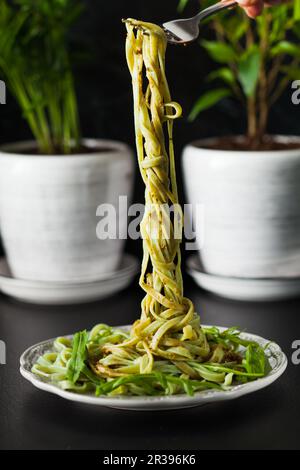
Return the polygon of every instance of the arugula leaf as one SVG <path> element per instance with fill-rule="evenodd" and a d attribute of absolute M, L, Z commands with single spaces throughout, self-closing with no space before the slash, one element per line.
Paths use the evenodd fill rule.
<path fill-rule="evenodd" d="M 264 374 L 265 372 L 265 368 L 266 362 L 264 349 L 262 348 L 257 344 L 249 344 L 246 350 L 245 357 L 243 361 L 243 365 L 244 365 L 248 373 L 255 374 Z"/>
<path fill-rule="evenodd" d="M 173 384 L 179 387 L 180 391 L 183 391 L 189 395 L 192 396 L 195 391 L 211 389 L 222 389 L 221 385 L 217 383 L 212 383 L 205 380 L 198 380 L 184 379 L 179 377 L 173 376 L 159 372 L 153 372 L 150 374 L 144 374 L 130 375 L 110 380 L 110 381 L 96 387 L 96 396 L 103 394 L 108 395 L 125 385 L 132 386 L 132 385 L 140 387 L 141 393 L 143 395 L 148 395 L 152 396 L 165 394 L 168 387 Z M 127 394 L 129 392 L 125 389 Z"/>
<path fill-rule="evenodd" d="M 75 334 L 73 340 L 72 355 L 68 365 L 67 376 L 70 381 L 74 384 L 77 382 L 82 371 L 85 367 L 85 362 L 87 358 L 87 348 L 86 348 L 88 340 L 88 334 L 86 330 L 81 331 Z"/>
<path fill-rule="evenodd" d="M 97 386 L 99 386 L 103 385 L 104 382 L 105 384 L 105 379 L 102 378 L 96 375 L 85 365 L 84 365 L 81 371 L 82 374 L 93 384 Z"/>

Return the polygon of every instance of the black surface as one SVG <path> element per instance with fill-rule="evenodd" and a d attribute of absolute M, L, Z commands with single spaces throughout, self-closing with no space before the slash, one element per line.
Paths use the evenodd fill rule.
<path fill-rule="evenodd" d="M 300 300 L 275 303 L 243 303 L 220 299 L 202 292 L 189 281 L 186 292 L 194 301 L 203 323 L 230 326 L 237 325 L 249 331 L 272 339 L 280 344 L 289 358 L 289 366 L 284 376 L 267 389 L 234 401 L 179 411 L 157 412 L 136 412 L 118 411 L 75 404 L 36 389 L 21 377 L 18 370 L 18 358 L 25 348 L 44 339 L 73 332 L 79 329 L 88 328 L 99 322 L 105 322 L 115 325 L 131 323 L 138 315 L 141 295 L 136 285 L 112 298 L 96 303 L 78 306 L 58 307 L 39 307 L 16 302 L 4 296 L 0 296 L 0 338 L 7 343 L 7 364 L 0 367 L 0 449 L 141 449 L 145 450 L 162 449 L 299 449 L 300 421 L 300 367 L 291 364 L 292 342 L 300 337 Z"/>

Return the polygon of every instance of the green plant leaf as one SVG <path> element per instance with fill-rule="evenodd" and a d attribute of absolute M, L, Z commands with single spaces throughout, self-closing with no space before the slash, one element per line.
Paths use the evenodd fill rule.
<path fill-rule="evenodd" d="M 249 26 L 248 24 L 248 20 L 246 19 L 242 21 L 241 20 L 241 16 L 236 14 L 232 15 L 227 18 L 226 16 L 223 20 L 220 20 L 222 23 L 225 30 L 226 35 L 230 43 L 236 44 L 242 37 L 246 32 Z"/>
<path fill-rule="evenodd" d="M 293 27 L 293 33 L 299 41 L 300 37 L 300 21 L 298 21 L 296 22 L 295 23 Z"/>
<path fill-rule="evenodd" d="M 179 0 L 179 3 L 177 8 L 178 12 L 183 12 L 185 8 L 189 1 L 190 0 Z"/>
<path fill-rule="evenodd" d="M 271 50 L 271 56 L 276 56 L 281 54 L 294 56 L 295 57 L 300 57 L 300 47 L 295 44 L 286 40 L 283 40 L 276 44 Z"/>
<path fill-rule="evenodd" d="M 232 71 L 232 70 L 227 67 L 223 67 L 219 69 L 210 73 L 206 78 L 207 81 L 212 81 L 218 79 L 219 79 L 232 86 L 235 82 L 235 77 Z"/>
<path fill-rule="evenodd" d="M 274 15 L 271 27 L 271 30 L 268 37 L 269 42 L 270 46 L 279 41 L 284 39 L 285 35 L 285 30 L 284 26 L 286 23 L 286 17 L 281 15 Z"/>
<path fill-rule="evenodd" d="M 295 21 L 300 21 L 300 0 L 294 0 L 294 12 L 293 17 Z"/>
<path fill-rule="evenodd" d="M 235 62 L 237 57 L 234 48 L 229 44 L 217 41 L 212 41 L 203 40 L 201 43 L 202 47 L 206 50 L 211 58 L 217 62 L 222 63 Z"/>
<path fill-rule="evenodd" d="M 226 88 L 219 88 L 205 93 L 198 99 L 192 109 L 190 114 L 188 118 L 189 121 L 194 121 L 199 114 L 205 110 L 209 109 L 215 105 L 224 98 L 231 94 L 230 90 Z"/>
<path fill-rule="evenodd" d="M 292 66 L 286 65 L 288 66 L 282 66 L 280 70 L 283 73 L 287 76 L 292 80 L 298 80 L 300 77 L 300 65 L 298 66 Z"/>
<path fill-rule="evenodd" d="M 260 65 L 260 53 L 257 47 L 253 47 L 250 51 L 245 54 L 240 61 L 238 65 L 238 77 L 244 92 L 247 97 L 253 96 L 258 82 Z"/>

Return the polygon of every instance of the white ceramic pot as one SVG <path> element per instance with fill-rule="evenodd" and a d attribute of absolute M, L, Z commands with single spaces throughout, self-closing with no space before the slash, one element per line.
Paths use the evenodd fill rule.
<path fill-rule="evenodd" d="M 208 273 L 225 276 L 252 278 L 268 278 L 292 276 L 300 276 L 300 149 L 268 151 L 229 151 L 206 149 L 204 145 L 210 142 L 200 141 L 190 144 L 185 148 L 183 156 L 183 165 L 185 184 L 188 202 L 192 204 L 194 213 L 196 204 L 202 204 L 203 223 L 201 227 L 196 228 L 201 259 L 204 270 Z M 300 141 L 299 137 L 278 137 L 280 141 Z"/>
<path fill-rule="evenodd" d="M 96 227 L 99 219 L 96 215 L 97 206 L 106 203 L 114 205 L 122 227 L 127 225 L 127 212 L 118 214 L 119 195 L 131 198 L 133 186 L 134 164 L 132 152 L 125 144 L 113 141 L 86 139 L 82 143 L 96 151 L 92 153 L 73 155 L 37 155 L 28 153 L 35 145 L 31 142 L 6 145 L 0 149 L 0 227 L 3 243 L 10 268 L 15 277 L 30 280 L 59 281 L 68 281 L 77 280 L 84 281 L 96 279 L 117 268 L 122 256 L 124 240 L 99 240 L 96 235 Z"/>

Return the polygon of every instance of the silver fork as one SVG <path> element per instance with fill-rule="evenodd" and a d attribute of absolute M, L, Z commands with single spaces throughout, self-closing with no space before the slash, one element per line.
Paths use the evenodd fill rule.
<path fill-rule="evenodd" d="M 223 0 L 201 11 L 195 16 L 191 18 L 185 19 L 180 19 L 167 22 L 163 24 L 163 27 L 167 36 L 168 42 L 172 44 L 186 44 L 191 42 L 197 39 L 199 35 L 199 24 L 201 20 L 222 10 L 237 5 L 237 2 L 232 0 Z"/>

